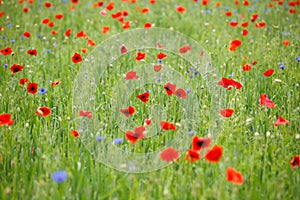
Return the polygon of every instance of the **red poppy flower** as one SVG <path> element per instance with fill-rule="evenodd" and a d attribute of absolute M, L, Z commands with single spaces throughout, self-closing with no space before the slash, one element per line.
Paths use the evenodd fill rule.
<path fill-rule="evenodd" d="M 163 59 L 163 58 L 167 57 L 167 55 L 161 52 L 157 55 L 158 60 L 159 59 Z"/>
<path fill-rule="evenodd" d="M 164 88 L 168 96 L 169 96 L 175 93 L 176 89 L 176 85 L 174 84 L 168 83 L 164 85 Z"/>
<path fill-rule="evenodd" d="M 37 51 L 34 49 L 30 50 L 28 50 L 27 53 L 32 56 L 37 56 Z"/>
<path fill-rule="evenodd" d="M 234 110 L 232 109 L 222 109 L 221 111 L 220 109 L 220 114 L 225 117 L 231 117 L 234 112 Z"/>
<path fill-rule="evenodd" d="M 274 69 L 269 69 L 264 72 L 264 76 L 268 77 L 272 75 L 274 73 Z"/>
<path fill-rule="evenodd" d="M 127 48 L 123 43 L 120 48 L 120 53 L 123 54 L 127 53 Z"/>
<path fill-rule="evenodd" d="M 188 45 L 184 46 L 183 46 L 179 49 L 179 53 L 183 54 L 186 53 L 191 50 L 191 47 Z"/>
<path fill-rule="evenodd" d="M 51 33 L 52 35 L 56 35 L 57 31 L 56 33 L 56 30 L 52 30 Z"/>
<path fill-rule="evenodd" d="M 145 125 L 150 125 L 151 123 L 151 119 L 146 119 L 144 122 Z"/>
<path fill-rule="evenodd" d="M 82 58 L 80 54 L 76 52 L 75 52 L 73 56 L 72 57 L 72 62 L 74 63 L 78 63 L 82 61 Z"/>
<path fill-rule="evenodd" d="M 104 4 L 104 2 L 100 1 L 99 2 L 95 2 L 93 5 L 94 8 L 103 6 Z"/>
<path fill-rule="evenodd" d="M 148 13 L 150 9 L 148 8 L 145 8 L 141 9 L 142 14 Z"/>
<path fill-rule="evenodd" d="M 85 31 L 81 30 L 82 31 L 78 32 L 76 36 L 79 38 L 83 38 L 87 37 L 87 33 L 86 35 Z"/>
<path fill-rule="evenodd" d="M 270 98 L 269 100 L 267 94 L 262 94 L 260 97 L 260 106 L 265 105 L 270 108 L 274 108 L 275 106 L 273 102 L 272 100 L 271 102 Z"/>
<path fill-rule="evenodd" d="M 54 26 L 54 22 L 49 22 L 48 25 L 48 27 L 53 27 Z"/>
<path fill-rule="evenodd" d="M 0 114 L 0 126 L 6 125 L 10 126 L 11 125 L 15 123 L 13 122 L 15 121 L 11 120 L 11 114 L 3 113 L 5 114 Z"/>
<path fill-rule="evenodd" d="M 121 11 L 117 11 L 119 12 L 113 13 L 111 14 L 112 18 L 116 19 L 122 16 L 122 15 Z"/>
<path fill-rule="evenodd" d="M 70 1 L 74 4 L 78 4 L 79 2 L 79 0 L 72 0 Z"/>
<path fill-rule="evenodd" d="M 247 29 L 243 29 L 242 32 L 242 36 L 247 36 L 248 34 L 248 30 Z"/>
<path fill-rule="evenodd" d="M 244 0 L 243 5 L 248 6 L 249 5 L 249 1 L 248 0 Z"/>
<path fill-rule="evenodd" d="M 259 17 L 259 14 L 252 14 L 251 19 L 252 23 L 253 22 Z"/>
<path fill-rule="evenodd" d="M 152 24 L 150 23 L 145 23 L 144 26 L 145 30 L 147 28 L 151 28 L 152 26 Z"/>
<path fill-rule="evenodd" d="M 138 95 L 137 98 L 139 98 L 142 102 L 147 103 L 149 99 L 149 94 L 150 96 L 149 92 L 145 92 L 145 93 Z"/>
<path fill-rule="evenodd" d="M 297 1 L 290 1 L 288 4 L 288 6 L 297 6 L 298 5 Z M 300 2 L 298 0 L 299 4 L 300 6 Z"/>
<path fill-rule="evenodd" d="M 160 125 L 163 131 L 164 130 L 176 130 L 176 126 L 172 123 L 166 121 L 162 121 L 161 120 Z"/>
<path fill-rule="evenodd" d="M 23 35 L 25 37 L 30 38 L 31 35 L 30 32 L 24 32 Z"/>
<path fill-rule="evenodd" d="M 146 55 L 146 53 L 138 52 L 137 52 L 136 56 L 136 60 L 141 61 L 142 59 L 143 61 Z"/>
<path fill-rule="evenodd" d="M 259 22 L 255 23 L 256 28 L 265 28 L 266 26 L 266 22 Z"/>
<path fill-rule="evenodd" d="M 176 90 L 174 94 L 179 98 L 184 98 L 182 99 L 186 98 L 187 94 L 186 94 L 185 90 L 184 90 L 180 88 Z"/>
<path fill-rule="evenodd" d="M 161 45 L 158 41 L 157 43 L 157 47 L 160 48 L 165 48 L 165 46 Z"/>
<path fill-rule="evenodd" d="M 9 47 L 7 47 L 5 48 L 1 50 L 0 49 L 0 53 L 1 53 L 6 56 L 12 54 L 13 52 L 13 50 Z"/>
<path fill-rule="evenodd" d="M 200 159 L 200 153 L 197 151 L 193 149 L 189 149 L 185 157 L 185 160 L 187 160 L 191 162 L 194 162 Z"/>
<path fill-rule="evenodd" d="M 108 26 L 104 26 L 102 29 L 102 34 L 105 34 L 109 32 L 110 31 L 110 27 Z"/>
<path fill-rule="evenodd" d="M 234 51 L 243 43 L 239 40 L 233 40 L 232 42 L 231 40 L 230 47 L 230 51 Z"/>
<path fill-rule="evenodd" d="M 25 13 L 29 12 L 29 8 L 25 7 L 21 10 Z"/>
<path fill-rule="evenodd" d="M 288 46 L 290 43 L 290 41 L 288 40 L 284 40 L 283 43 L 284 46 Z"/>
<path fill-rule="evenodd" d="M 122 113 L 127 117 L 132 116 L 134 114 L 135 110 L 133 106 L 129 106 L 128 108 L 120 109 L 121 114 Z"/>
<path fill-rule="evenodd" d="M 52 6 L 51 2 L 48 2 L 48 1 L 44 3 L 44 5 L 46 8 L 50 8 Z"/>
<path fill-rule="evenodd" d="M 137 79 L 140 77 L 138 76 L 137 75 L 135 71 L 131 71 L 127 73 L 126 72 L 125 79 L 126 80 L 132 80 Z"/>
<path fill-rule="evenodd" d="M 12 72 L 14 74 L 22 71 L 24 67 L 18 64 L 13 64 L 10 68 L 10 69 Z"/>
<path fill-rule="evenodd" d="M 6 13 L 4 11 L 0 11 L 0 18 L 4 16 Z"/>
<path fill-rule="evenodd" d="M 245 71 L 250 71 L 252 69 L 251 65 L 247 64 L 245 64 L 242 66 L 242 70 Z"/>
<path fill-rule="evenodd" d="M 201 150 L 205 148 L 209 147 L 209 146 L 211 142 L 211 138 L 203 138 L 196 136 L 194 136 L 192 140 L 192 149 L 196 150 L 197 151 Z"/>
<path fill-rule="evenodd" d="M 297 12 L 297 10 L 295 9 L 289 9 L 288 13 L 289 12 L 291 14 L 296 14 Z"/>
<path fill-rule="evenodd" d="M 79 110 L 79 116 L 88 117 L 86 118 L 92 119 L 92 112 L 87 111 Z"/>
<path fill-rule="evenodd" d="M 229 86 L 235 87 L 237 89 L 241 89 L 242 87 L 242 86 L 239 82 L 235 81 L 232 79 L 222 78 L 222 80 L 218 82 L 218 85 L 222 86 L 227 89 L 230 90 L 231 90 L 231 87 Z"/>
<path fill-rule="evenodd" d="M 96 46 L 96 44 L 93 40 L 89 39 L 88 38 L 88 42 L 87 46 Z"/>
<path fill-rule="evenodd" d="M 156 0 L 149 0 L 150 4 L 155 4 L 156 2 Z"/>
<path fill-rule="evenodd" d="M 126 17 L 127 15 L 128 17 L 129 13 L 127 10 L 123 10 L 122 12 L 122 16 Z"/>
<path fill-rule="evenodd" d="M 206 6 L 209 2 L 209 0 L 202 0 L 201 4 L 204 6 Z"/>
<path fill-rule="evenodd" d="M 51 111 L 49 107 L 43 106 L 44 107 L 40 107 L 36 110 L 36 114 L 39 116 L 45 116 L 43 117 L 48 116 L 51 114 Z"/>
<path fill-rule="evenodd" d="M 215 145 L 214 145 L 212 149 L 208 150 L 205 156 L 205 159 L 210 162 L 219 162 L 222 156 L 223 152 L 223 148 L 221 146 Z"/>
<path fill-rule="evenodd" d="M 19 82 L 21 85 L 26 85 L 24 84 L 29 81 L 28 80 L 27 78 L 21 78 Z"/>
<path fill-rule="evenodd" d="M 130 28 L 130 22 L 128 21 L 124 22 L 123 23 L 123 27 L 122 25 L 123 29 L 127 29 Z"/>
<path fill-rule="evenodd" d="M 292 168 L 293 169 L 298 166 L 300 166 L 300 155 L 295 155 L 297 156 L 294 156 L 292 160 L 291 159 L 290 164 Z"/>
<path fill-rule="evenodd" d="M 155 72 L 159 72 L 162 68 L 162 65 L 155 65 L 153 68 Z"/>
<path fill-rule="evenodd" d="M 173 148 L 173 147 L 169 147 L 165 149 L 160 153 L 160 157 L 162 161 L 163 160 L 167 162 L 173 162 L 179 159 L 179 151 Z"/>
<path fill-rule="evenodd" d="M 246 27 L 248 26 L 248 22 L 246 21 L 247 22 L 243 22 L 241 25 L 241 26 Z"/>
<path fill-rule="evenodd" d="M 241 173 L 235 169 L 230 167 L 226 169 L 226 178 L 228 182 L 231 182 L 235 184 L 240 185 L 244 183 L 244 179 Z"/>
<path fill-rule="evenodd" d="M 289 124 L 290 122 L 289 121 L 284 119 L 282 116 L 278 116 L 278 120 L 276 121 L 274 125 L 275 127 L 283 124 Z"/>
<path fill-rule="evenodd" d="M 229 22 L 229 25 L 233 27 L 235 27 L 239 24 L 238 23 L 237 21 L 233 21 Z"/>
<path fill-rule="evenodd" d="M 76 138 L 80 136 L 79 132 L 76 130 L 72 130 L 71 133 L 71 135 L 75 137 Z"/>
<path fill-rule="evenodd" d="M 145 127 L 143 126 L 142 126 L 135 128 L 135 130 L 133 131 L 126 131 L 126 139 L 130 141 L 133 144 L 135 144 L 137 140 L 145 138 L 144 131 L 145 133 Z"/>
<path fill-rule="evenodd" d="M 56 14 L 55 17 L 57 19 L 61 19 L 65 16 L 63 14 L 59 13 L 60 14 Z"/>
<path fill-rule="evenodd" d="M 45 18 L 42 20 L 42 24 L 48 24 L 50 20 L 49 18 Z"/>
<path fill-rule="evenodd" d="M 227 11 L 226 13 L 225 11 L 225 15 L 229 17 L 230 16 L 232 16 L 232 12 L 231 11 Z"/>
<path fill-rule="evenodd" d="M 29 83 L 28 82 L 27 89 L 28 93 L 35 94 L 38 90 L 38 84 L 33 82 Z"/>
<path fill-rule="evenodd" d="M 68 28 L 64 34 L 67 38 L 68 37 L 71 35 L 72 29 L 69 28 L 69 30 Z"/>
<path fill-rule="evenodd" d="M 255 65 L 259 63 L 256 61 L 254 61 L 250 64 Z"/>
<path fill-rule="evenodd" d="M 51 85 L 53 87 L 57 85 L 60 85 L 61 83 L 61 81 L 55 81 L 57 82 L 52 82 Z"/>
<path fill-rule="evenodd" d="M 177 12 L 180 13 L 181 13 L 185 12 L 186 9 L 182 6 L 177 6 L 176 9 Z"/>
<path fill-rule="evenodd" d="M 106 9 L 109 10 L 113 10 L 114 8 L 114 2 L 111 2 L 107 4 Z"/>

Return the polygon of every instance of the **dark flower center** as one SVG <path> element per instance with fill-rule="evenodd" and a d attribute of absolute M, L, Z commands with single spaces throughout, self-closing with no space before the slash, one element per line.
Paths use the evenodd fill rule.
<path fill-rule="evenodd" d="M 30 89 L 31 91 L 35 91 L 36 87 L 35 89 L 35 86 L 31 86 Z"/>
<path fill-rule="evenodd" d="M 13 70 L 14 72 L 18 72 L 19 70 L 18 66 L 17 68 L 16 66 Z"/>
<path fill-rule="evenodd" d="M 197 145 L 201 147 L 202 146 L 206 143 L 202 141 L 198 141 L 197 144 Z"/>

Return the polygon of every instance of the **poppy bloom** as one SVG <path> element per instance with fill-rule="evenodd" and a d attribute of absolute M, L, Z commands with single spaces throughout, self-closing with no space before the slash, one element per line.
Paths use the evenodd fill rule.
<path fill-rule="evenodd" d="M 248 30 L 247 29 L 243 29 L 242 32 L 242 36 L 247 36 L 248 34 Z"/>
<path fill-rule="evenodd" d="M 40 107 L 36 110 L 36 114 L 39 116 L 45 116 L 43 117 L 48 116 L 51 114 L 51 111 L 49 107 L 43 106 L 44 107 Z"/>
<path fill-rule="evenodd" d="M 187 160 L 191 162 L 194 162 L 200 159 L 200 153 L 197 151 L 193 149 L 189 149 L 185 157 L 185 160 Z"/>
<path fill-rule="evenodd" d="M 71 133 L 71 135 L 75 137 L 76 138 L 80 136 L 79 132 L 76 130 L 72 130 Z"/>
<path fill-rule="evenodd" d="M 266 22 L 259 22 L 255 23 L 256 28 L 265 28 L 266 26 Z"/>
<path fill-rule="evenodd" d="M 145 133 L 145 127 L 143 126 L 142 126 L 135 128 L 135 130 L 133 131 L 126 131 L 126 139 L 130 141 L 133 144 L 135 144 L 137 140 L 145 138 L 144 131 Z"/>
<path fill-rule="evenodd" d="M 88 38 L 88 42 L 87 46 L 96 46 L 96 44 L 93 40 L 89 39 Z"/>
<path fill-rule="evenodd" d="M 283 124 L 289 124 L 290 122 L 289 121 L 284 119 L 282 116 L 278 116 L 278 120 L 276 121 L 274 125 L 275 127 Z"/>
<path fill-rule="evenodd" d="M 254 22 L 259 16 L 259 14 L 252 14 L 251 18 L 251 22 Z"/>
<path fill-rule="evenodd" d="M 48 27 L 53 27 L 54 26 L 54 22 L 49 22 L 48 25 Z"/>
<path fill-rule="evenodd" d="M 230 44 L 230 51 L 234 51 L 243 43 L 239 40 L 232 40 Z"/>
<path fill-rule="evenodd" d="M 68 28 L 64 34 L 67 38 L 68 37 L 71 35 L 72 29 L 69 28 L 69 30 Z"/>
<path fill-rule="evenodd" d="M 125 79 L 126 80 L 131 80 L 138 79 L 139 78 L 136 73 L 135 71 L 131 71 L 127 73 L 126 72 Z"/>
<path fill-rule="evenodd" d="M 79 110 L 79 116 L 89 117 L 87 118 L 92 119 L 92 112 L 87 111 Z"/>
<path fill-rule="evenodd" d="M 149 92 L 145 92 L 145 93 L 138 95 L 137 98 L 139 98 L 142 102 L 147 103 L 149 99 L 149 94 L 150 96 Z"/>
<path fill-rule="evenodd" d="M 239 82 L 235 81 L 232 79 L 222 78 L 222 80 L 218 82 L 218 85 L 222 86 L 227 89 L 230 90 L 231 90 L 231 87 L 229 86 L 235 87 L 237 89 L 241 89 L 242 87 L 242 86 Z"/>
<path fill-rule="evenodd" d="M 50 19 L 49 18 L 45 18 L 42 20 L 42 24 L 46 24 L 45 25 L 49 23 Z"/>
<path fill-rule="evenodd" d="M 205 156 L 205 159 L 210 162 L 219 162 L 222 156 L 223 152 L 223 148 L 221 146 L 215 145 L 214 145 L 212 149 L 208 150 Z"/>
<path fill-rule="evenodd" d="M 181 13 L 185 12 L 186 9 L 182 6 L 177 6 L 176 9 L 177 12 L 180 13 Z"/>
<path fill-rule="evenodd" d="M 28 93 L 35 94 L 38 90 L 38 84 L 33 82 L 29 83 L 28 82 L 27 89 Z"/>
<path fill-rule="evenodd" d="M 167 55 L 161 52 L 157 55 L 157 58 L 161 60 L 162 59 L 166 57 L 167 57 Z"/>
<path fill-rule="evenodd" d="M 80 54 L 76 52 L 75 52 L 73 56 L 72 57 L 72 61 L 73 63 L 77 63 L 82 61 L 82 58 Z"/>
<path fill-rule="evenodd" d="M 110 27 L 108 26 L 104 26 L 102 29 L 102 34 L 105 34 L 109 32 L 110 31 Z"/>
<path fill-rule="evenodd" d="M 164 88 L 168 96 L 169 96 L 175 93 L 176 89 L 176 85 L 174 84 L 168 83 L 164 85 Z"/>
<path fill-rule="evenodd" d="M 27 53 L 32 56 L 37 56 L 37 51 L 34 49 L 30 50 L 28 50 Z"/>
<path fill-rule="evenodd" d="M 7 47 L 5 48 L 1 50 L 0 49 L 0 53 L 1 53 L 6 56 L 12 54 L 13 52 L 11 48 L 9 47 Z"/>
<path fill-rule="evenodd" d="M 242 185 L 244 183 L 244 179 L 242 174 L 240 172 L 233 168 L 230 167 L 226 169 L 226 178 L 228 182 L 232 182 L 233 184 Z"/>
<path fill-rule="evenodd" d="M 221 111 L 220 109 L 220 114 L 224 117 L 231 117 L 233 115 L 234 111 L 233 109 L 222 109 Z"/>
<path fill-rule="evenodd" d="M 164 130 L 176 130 L 176 126 L 172 123 L 166 121 L 162 121 L 161 120 L 160 125 L 163 131 Z"/>
<path fill-rule="evenodd" d="M 82 47 L 81 52 L 85 54 L 88 52 L 88 49 L 84 48 L 83 49 Z"/>
<path fill-rule="evenodd" d="M 145 30 L 147 28 L 151 28 L 152 26 L 152 24 L 150 23 L 145 23 L 144 26 Z"/>
<path fill-rule="evenodd" d="M 24 67 L 18 64 L 13 64 L 10 68 L 10 69 L 12 72 L 14 74 L 22 71 Z"/>
<path fill-rule="evenodd" d="M 59 13 L 60 14 L 56 14 L 55 17 L 57 19 L 61 19 L 65 16 L 63 14 Z"/>
<path fill-rule="evenodd" d="M 5 114 L 0 114 L 0 126 L 6 125 L 10 126 L 11 125 L 15 123 L 13 122 L 15 121 L 11 120 L 11 114 L 3 113 Z"/>
<path fill-rule="evenodd" d="M 150 10 L 149 8 L 142 8 L 141 10 L 142 14 L 148 13 Z"/>
<path fill-rule="evenodd" d="M 138 52 L 137 52 L 136 56 L 136 60 L 141 61 L 142 59 L 143 61 L 146 55 L 146 53 Z"/>
<path fill-rule="evenodd" d="M 296 155 L 298 156 L 294 156 L 292 160 L 291 159 L 290 164 L 292 168 L 293 169 L 298 166 L 300 166 L 300 155 Z"/>
<path fill-rule="evenodd" d="M 25 37 L 30 38 L 31 35 L 30 32 L 24 32 L 23 35 Z"/>
<path fill-rule="evenodd" d="M 179 159 L 179 151 L 173 148 L 173 147 L 169 147 L 165 149 L 160 153 L 160 157 L 162 161 L 163 160 L 167 162 L 171 162 L 175 161 Z"/>
<path fill-rule="evenodd" d="M 194 136 L 192 140 L 192 149 L 196 150 L 197 151 L 198 151 L 205 148 L 209 147 L 209 146 L 211 142 L 211 138 L 203 138 L 196 136 Z"/>
<path fill-rule="evenodd" d="M 235 27 L 239 24 L 238 23 L 237 21 L 233 21 L 229 22 L 229 25 L 233 27 Z"/>
<path fill-rule="evenodd" d="M 290 43 L 290 41 L 288 40 L 284 40 L 283 43 L 284 46 L 288 46 Z"/>
<path fill-rule="evenodd" d="M 151 123 L 151 119 L 145 119 L 144 124 L 146 125 L 150 125 Z"/>
<path fill-rule="evenodd" d="M 76 36 L 79 38 L 83 38 L 87 37 L 87 33 L 86 35 L 85 31 L 81 30 L 82 31 L 78 32 Z"/>
<path fill-rule="evenodd" d="M 274 73 L 274 69 L 269 69 L 264 72 L 264 76 L 268 77 L 272 75 Z"/>
<path fill-rule="evenodd" d="M 183 45 L 180 49 L 179 47 L 179 53 L 183 54 L 186 53 L 191 50 L 191 47 L 188 45 L 184 46 Z"/>
<path fill-rule="evenodd" d="M 135 110 L 133 106 L 129 106 L 128 108 L 120 109 L 121 114 L 122 113 L 127 117 L 132 116 L 134 114 Z"/>
<path fill-rule="evenodd" d="M 127 48 L 123 43 L 120 48 L 120 53 L 123 54 L 127 53 Z"/>
<path fill-rule="evenodd" d="M 48 1 L 44 3 L 44 5 L 46 8 L 50 8 L 52 6 L 51 2 L 48 2 Z"/>
<path fill-rule="evenodd" d="M 26 85 L 24 84 L 29 81 L 28 80 L 27 78 L 21 78 L 19 82 L 21 85 Z"/>
<path fill-rule="evenodd" d="M 262 94 L 260 97 L 260 106 L 265 105 L 270 108 L 274 108 L 275 106 L 272 100 L 268 99 L 268 98 L 267 94 Z"/>
<path fill-rule="evenodd" d="M 78 4 L 79 2 L 79 0 L 72 0 L 70 1 L 74 4 Z"/>
<path fill-rule="evenodd" d="M 225 15 L 229 17 L 232 16 L 232 12 L 231 11 L 227 11 L 226 13 L 225 11 Z"/>
<path fill-rule="evenodd" d="M 241 25 L 241 26 L 246 27 L 248 26 L 248 22 L 246 21 L 247 22 L 243 22 Z"/>
<path fill-rule="evenodd" d="M 242 66 L 242 70 L 245 71 L 250 71 L 252 69 L 251 65 L 247 64 L 245 64 Z"/>
<path fill-rule="evenodd" d="M 52 82 L 51 85 L 53 87 L 57 85 L 60 85 L 61 83 L 61 81 L 55 81 L 57 82 Z"/>
<path fill-rule="evenodd" d="M 174 94 L 179 98 L 184 98 L 182 99 L 186 98 L 187 94 L 186 94 L 185 90 L 184 90 L 180 88 L 176 90 Z"/>
<path fill-rule="evenodd" d="M 108 9 L 109 11 L 114 9 L 114 2 L 109 2 L 106 7 L 107 11 Z"/>
<path fill-rule="evenodd" d="M 162 68 L 162 65 L 155 65 L 153 68 L 155 72 L 159 72 Z"/>
<path fill-rule="evenodd" d="M 128 21 L 124 22 L 123 23 L 123 27 L 122 25 L 123 29 L 127 29 L 130 28 L 130 22 Z"/>

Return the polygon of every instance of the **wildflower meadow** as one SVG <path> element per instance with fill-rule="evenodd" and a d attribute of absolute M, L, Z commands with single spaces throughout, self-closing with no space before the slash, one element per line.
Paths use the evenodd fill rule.
<path fill-rule="evenodd" d="M 300 52 L 299 45 L 300 29 L 299 0 L 140 0 L 0 0 L 0 181 L 0 199 L 205 199 L 300 199 L 300 72 Z"/>

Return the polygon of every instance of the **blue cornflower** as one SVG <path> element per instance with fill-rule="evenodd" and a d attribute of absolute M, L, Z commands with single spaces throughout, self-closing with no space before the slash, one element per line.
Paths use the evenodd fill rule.
<path fill-rule="evenodd" d="M 4 68 L 8 68 L 8 64 L 4 64 Z"/>
<path fill-rule="evenodd" d="M 13 26 L 13 24 L 8 24 L 8 28 L 12 28 Z"/>
<path fill-rule="evenodd" d="M 40 88 L 39 91 L 39 93 L 43 95 L 47 93 L 47 89 L 44 88 Z"/>
<path fill-rule="evenodd" d="M 162 59 L 158 59 L 158 63 L 161 64 L 162 64 Z"/>
<path fill-rule="evenodd" d="M 38 34 L 37 37 L 40 38 L 41 38 L 41 34 Z"/>
<path fill-rule="evenodd" d="M 192 136 L 194 135 L 194 131 L 190 130 L 192 131 L 188 131 L 188 133 L 191 137 Z"/>
<path fill-rule="evenodd" d="M 10 40 L 10 41 L 13 45 L 16 41 L 17 40 Z"/>
<path fill-rule="evenodd" d="M 3 35 L 2 38 L 4 40 L 7 38 L 6 35 Z"/>
<path fill-rule="evenodd" d="M 101 136 L 96 136 L 96 141 L 100 142 L 101 141 L 105 138 Z"/>
<path fill-rule="evenodd" d="M 114 139 L 114 144 L 119 145 L 123 142 L 123 138 L 118 138 Z"/>
<path fill-rule="evenodd" d="M 64 170 L 60 170 L 55 172 L 52 174 L 52 180 L 56 182 L 57 183 L 61 183 L 67 180 L 67 174 Z"/>
<path fill-rule="evenodd" d="M 282 64 L 280 64 L 279 68 L 280 66 L 280 69 L 284 70 L 285 66 Z"/>
<path fill-rule="evenodd" d="M 51 53 L 51 50 L 49 49 L 46 50 L 47 53 Z"/>
<path fill-rule="evenodd" d="M 191 89 L 187 89 L 186 92 L 189 93 L 191 92 Z"/>
<path fill-rule="evenodd" d="M 296 61 L 300 62 L 300 57 L 299 55 L 296 59 Z"/>

